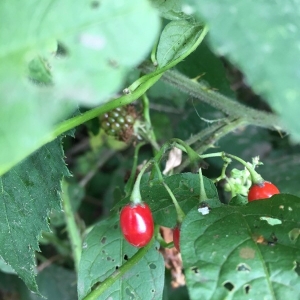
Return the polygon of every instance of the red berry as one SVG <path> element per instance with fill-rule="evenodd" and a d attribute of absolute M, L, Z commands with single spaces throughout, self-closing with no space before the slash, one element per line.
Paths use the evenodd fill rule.
<path fill-rule="evenodd" d="M 127 242 L 136 247 L 143 247 L 149 243 L 152 238 L 154 231 L 154 224 L 151 210 L 147 204 L 145 203 L 138 204 L 134 204 L 130 203 L 123 207 L 120 214 L 120 222 L 121 230 Z"/>
<path fill-rule="evenodd" d="M 250 189 L 249 188 L 248 199 L 249 202 L 262 199 L 269 198 L 275 194 L 279 194 L 280 192 L 276 186 L 270 182 L 265 181 L 261 184 L 256 184 L 252 185 Z"/>
<path fill-rule="evenodd" d="M 173 230 L 173 240 L 175 248 L 180 252 L 180 229 L 177 225 Z"/>

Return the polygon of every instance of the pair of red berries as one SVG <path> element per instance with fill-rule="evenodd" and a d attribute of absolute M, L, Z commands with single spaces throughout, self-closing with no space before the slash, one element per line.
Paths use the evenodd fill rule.
<path fill-rule="evenodd" d="M 154 229 L 154 223 L 152 213 L 150 207 L 145 203 L 137 203 L 139 204 L 130 203 L 123 207 L 121 211 L 120 218 L 120 224 L 122 232 L 126 240 L 132 245 L 136 247 L 143 247 L 147 245 L 153 237 Z M 268 198 L 274 195 L 280 193 L 277 187 L 273 184 L 269 182 L 265 181 L 260 184 L 256 184 L 252 185 L 249 191 L 248 196 L 248 202 Z M 180 225 L 177 225 L 173 230 L 173 239 L 174 245 L 180 253 Z"/>
<path fill-rule="evenodd" d="M 147 245 L 153 237 L 154 229 L 154 223 L 152 213 L 150 207 L 145 203 L 139 203 L 137 204 L 129 203 L 121 209 L 120 218 L 120 225 L 123 235 L 127 242 L 136 247 L 143 247 Z M 174 244 L 179 252 L 179 244 L 180 230 L 177 225 L 173 230 L 173 236 Z"/>

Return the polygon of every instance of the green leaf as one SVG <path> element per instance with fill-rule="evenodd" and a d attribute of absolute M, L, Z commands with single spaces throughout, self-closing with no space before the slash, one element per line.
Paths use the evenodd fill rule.
<path fill-rule="evenodd" d="M 6 172 L 13 166 L 46 142 L 53 140 L 52 132 L 55 124 L 65 118 L 75 109 L 77 104 L 92 105 L 100 104 L 106 101 L 120 89 L 128 70 L 142 61 L 150 50 L 157 36 L 159 29 L 159 19 L 157 13 L 146 0 L 137 2 L 133 0 L 112 2 L 108 0 L 98 1 L 88 1 L 80 0 L 75 2 L 70 0 L 57 1 L 45 0 L 37 5 L 36 0 L 29 0 L 22 4 L 22 10 L 17 2 L 0 1 L 0 27 L 7 29 L 0 32 L 0 90 L 2 97 L 0 101 L 1 108 L 0 113 L 0 142 L 2 149 L 0 156 L 0 175 Z M 56 47 L 56 40 L 60 40 L 60 48 L 64 49 L 65 54 L 54 56 L 53 52 Z M 49 84 L 40 86 L 33 85 L 29 78 L 38 83 L 42 82 Z"/>
<path fill-rule="evenodd" d="M 205 20 L 209 24 L 211 44 L 215 52 L 222 56 L 226 56 L 244 72 L 248 82 L 254 90 L 265 98 L 271 106 L 282 118 L 283 123 L 292 134 L 294 139 L 300 141 L 300 126 L 298 120 L 298 113 L 300 109 L 300 101 L 299 72 L 300 64 L 299 55 L 300 5 L 299 1 L 278 2 L 258 1 L 254 2 L 249 0 L 233 3 L 229 0 L 224 1 L 212 0 L 199 1 L 189 0 L 190 8 L 201 20 Z"/>
<path fill-rule="evenodd" d="M 172 21 L 168 23 L 161 34 L 157 50 L 157 59 L 159 68 L 161 68 L 180 57 L 182 55 L 195 44 L 202 32 L 202 26 L 198 23 L 194 24 L 185 20 L 178 21 Z"/>
<path fill-rule="evenodd" d="M 136 253 L 138 249 L 128 244 L 124 239 L 121 233 L 119 225 L 119 213 L 97 224 L 87 236 L 83 246 L 82 255 L 79 268 L 78 281 L 78 291 L 79 299 L 83 299 L 97 282 L 101 282 L 110 276 L 113 276 L 114 272 L 125 263 L 129 264 L 132 256 Z M 118 299 L 136 298 L 141 299 L 161 299 L 162 297 L 164 282 L 164 267 L 163 258 L 153 245 L 143 258 L 118 280 L 112 285 L 107 288 L 102 295 L 96 299 L 107 299 L 111 298 Z"/>
<path fill-rule="evenodd" d="M 47 218 L 51 209 L 61 210 L 59 193 L 61 189 L 60 182 L 63 176 L 70 176 L 63 160 L 63 153 L 60 138 L 46 145 L 11 170 L 0 178 L 0 255 L 16 272 L 25 282 L 29 289 L 35 292 L 39 292 L 35 281 L 35 260 L 34 253 L 39 250 L 38 243 L 38 239 L 42 230 L 49 231 Z"/>
<path fill-rule="evenodd" d="M 212 209 L 209 214 L 204 216 L 198 213 L 196 209 L 192 210 L 186 217 L 181 227 L 181 238 L 180 245 L 188 288 L 191 299 L 260 299 L 262 294 L 267 299 L 282 299 L 286 297 L 300 298 L 300 279 L 296 269 L 300 260 L 300 239 L 291 239 L 289 234 L 291 230 L 299 227 L 299 221 L 300 198 L 294 196 L 281 194 L 266 200 L 252 202 L 245 206 L 225 206 Z M 282 224 L 270 224 L 264 218 L 278 219 Z"/>

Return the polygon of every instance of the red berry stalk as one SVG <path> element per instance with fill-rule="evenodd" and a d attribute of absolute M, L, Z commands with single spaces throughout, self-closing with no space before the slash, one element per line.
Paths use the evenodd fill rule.
<path fill-rule="evenodd" d="M 170 189 L 164 181 L 163 184 L 170 196 L 172 200 L 176 210 L 177 216 L 177 224 L 173 229 L 173 240 L 175 248 L 180 252 L 180 234 L 181 224 L 185 216 L 185 215 L 180 206 L 172 191 Z"/>

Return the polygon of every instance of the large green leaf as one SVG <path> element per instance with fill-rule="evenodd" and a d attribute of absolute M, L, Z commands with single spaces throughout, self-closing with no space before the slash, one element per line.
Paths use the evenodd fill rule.
<path fill-rule="evenodd" d="M 119 214 L 113 214 L 115 215 L 97 224 L 88 235 L 83 245 L 82 255 L 79 268 L 78 281 L 78 291 L 79 299 L 83 299 L 91 290 L 96 283 L 101 282 L 111 275 L 122 265 L 130 262 L 130 258 L 136 253 L 138 249 L 128 244 L 124 239 L 121 233 L 119 225 Z M 162 297 L 164 282 L 164 265 L 162 256 L 153 245 L 142 259 L 127 272 L 122 278 L 118 280 L 106 290 L 97 299 L 128 299 L 133 297 L 135 299 L 161 299 Z"/>
<path fill-rule="evenodd" d="M 286 126 L 293 135 L 294 139 L 300 140 L 300 124 L 298 120 L 298 113 L 300 109 L 300 89 L 299 85 L 300 75 L 299 71 L 300 65 L 299 35 L 300 27 L 300 0 L 283 2 L 279 1 L 254 1 L 248 0 L 239 2 L 212 0 L 197 1 L 192 0 L 185 1 L 190 4 L 189 11 L 193 11 L 201 20 L 205 19 L 209 25 L 212 48 L 220 55 L 225 55 L 245 73 L 248 82 L 257 93 L 261 94 L 281 117 Z"/>
<path fill-rule="evenodd" d="M 2 174 L 15 164 L 53 137 L 49 135 L 53 128 L 54 124 L 65 118 L 77 104 L 92 105 L 100 104 L 106 101 L 120 89 L 125 76 L 128 70 L 142 61 L 150 50 L 158 32 L 159 26 L 159 19 L 157 13 L 150 5 L 147 0 L 137 2 L 133 0 L 103 1 L 88 1 L 80 0 L 75 2 L 70 0 L 57 1 L 47 0 L 43 1 L 29 0 L 21 5 L 14 1 L 1 1 L 0 6 L 0 28 L 7 28 L 0 31 L 0 91 L 2 96 L 0 102 L 1 107 L 0 114 L 0 142 L 1 146 L 0 159 L 0 174 Z M 35 82 L 46 82 L 49 86 L 38 86 L 29 81 L 28 76 Z M 54 56 L 56 49 L 56 40 L 60 41 L 59 56 Z"/>
<path fill-rule="evenodd" d="M 31 290 L 37 292 L 37 286 L 35 280 L 35 251 L 39 250 L 38 243 L 38 239 L 42 231 L 49 231 L 47 218 L 51 209 L 61 210 L 59 193 L 61 189 L 60 182 L 63 176 L 68 176 L 69 173 L 63 160 L 63 153 L 60 138 L 46 145 L 16 166 L 0 178 L 0 255 L 16 272 L 25 282 Z"/>
<path fill-rule="evenodd" d="M 190 211 L 184 220 L 181 229 L 181 238 L 180 245 L 185 271 L 187 284 L 191 299 L 261 299 L 263 294 L 264 299 L 283 299 L 287 297 L 297 300 L 300 296 L 300 286 L 299 269 L 300 257 L 299 220 L 300 198 L 282 194 L 266 200 L 255 201 L 245 206 L 225 206 L 212 209 L 208 215 L 199 214 L 196 209 Z"/>

